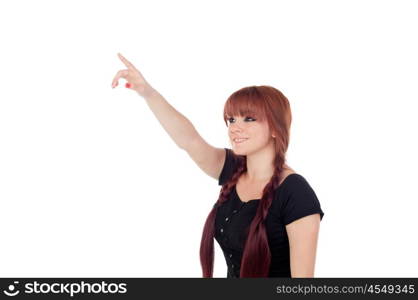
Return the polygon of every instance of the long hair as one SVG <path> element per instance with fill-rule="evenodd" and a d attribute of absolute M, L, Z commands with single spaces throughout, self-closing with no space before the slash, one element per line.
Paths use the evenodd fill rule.
<path fill-rule="evenodd" d="M 261 121 L 267 120 L 271 134 L 275 135 L 274 142 L 275 151 L 274 172 L 269 182 L 265 187 L 255 216 L 246 232 L 248 232 L 244 247 L 240 270 L 240 278 L 247 277 L 268 277 L 270 267 L 271 257 L 265 225 L 265 220 L 273 198 L 275 189 L 279 186 L 279 178 L 286 160 L 286 152 L 288 148 L 290 133 L 290 127 L 292 118 L 289 100 L 277 89 L 269 85 L 245 87 L 231 94 L 225 103 L 223 115 L 226 126 L 228 127 L 227 116 L 241 116 L 250 115 Z M 222 186 L 219 197 L 206 220 L 203 231 L 200 248 L 200 258 L 203 277 L 213 277 L 215 220 L 217 208 L 224 202 L 228 200 L 229 195 L 239 178 L 247 169 L 246 156 L 237 155 L 237 168 L 231 179 Z"/>

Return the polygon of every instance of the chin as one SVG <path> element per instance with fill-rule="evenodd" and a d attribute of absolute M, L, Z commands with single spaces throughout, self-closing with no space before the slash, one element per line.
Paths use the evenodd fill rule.
<path fill-rule="evenodd" d="M 242 149 L 239 147 L 233 146 L 232 149 L 234 153 L 234 154 L 239 155 L 246 156 L 248 152 L 248 150 Z"/>

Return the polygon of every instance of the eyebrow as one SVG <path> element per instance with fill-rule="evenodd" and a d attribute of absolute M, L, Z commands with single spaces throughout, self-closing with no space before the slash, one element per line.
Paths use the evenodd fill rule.
<path fill-rule="evenodd" d="M 241 117 L 244 117 L 242 118 L 249 117 L 255 117 L 255 114 L 247 114 Z M 226 115 L 227 118 L 233 117 L 235 116 L 232 116 Z"/>

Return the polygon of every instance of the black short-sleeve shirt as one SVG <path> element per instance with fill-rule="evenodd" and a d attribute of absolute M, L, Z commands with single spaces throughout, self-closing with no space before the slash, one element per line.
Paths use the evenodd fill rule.
<path fill-rule="evenodd" d="M 271 255 L 271 261 L 269 277 L 291 277 L 290 264 L 289 242 L 285 226 L 290 223 L 300 218 L 313 214 L 319 213 L 321 221 L 324 214 L 321 208 L 319 201 L 314 191 L 304 177 L 296 173 L 287 176 L 281 184 L 276 188 L 274 197 L 266 219 L 266 228 Z M 228 269 L 227 278 L 239 277 L 241 260 L 245 241 L 248 234 L 249 227 L 255 215 L 260 199 L 256 199 L 245 202 L 241 202 L 234 186 L 227 201 L 218 207 L 215 222 L 215 238 L 222 250 L 225 257 Z M 235 154 L 228 148 L 224 148 L 226 152 L 226 157 L 224 165 L 219 178 L 218 184 L 223 185 L 230 179 L 236 170 L 237 162 Z"/>

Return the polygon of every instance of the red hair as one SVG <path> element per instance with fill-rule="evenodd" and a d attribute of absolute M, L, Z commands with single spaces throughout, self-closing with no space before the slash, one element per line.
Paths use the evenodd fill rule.
<path fill-rule="evenodd" d="M 275 190 L 279 184 L 279 177 L 286 161 L 285 157 L 289 142 L 291 121 L 292 117 L 289 101 L 279 90 L 273 87 L 264 85 L 245 87 L 231 94 L 225 103 L 223 117 L 227 127 L 227 121 L 230 116 L 243 116 L 250 115 L 261 122 L 267 120 L 271 133 L 275 135 L 274 142 L 275 148 L 274 173 L 269 182 L 265 187 L 256 214 L 247 231 L 247 236 L 242 257 L 240 271 L 240 278 L 247 277 L 268 277 L 271 257 L 265 225 L 265 220 L 274 195 Z M 230 180 L 222 186 L 218 200 L 209 214 L 204 225 L 200 248 L 200 258 L 203 277 L 213 277 L 214 253 L 214 227 L 217 207 L 228 199 L 230 193 L 241 175 L 247 171 L 246 156 L 237 155 L 238 161 L 237 169 Z"/>

